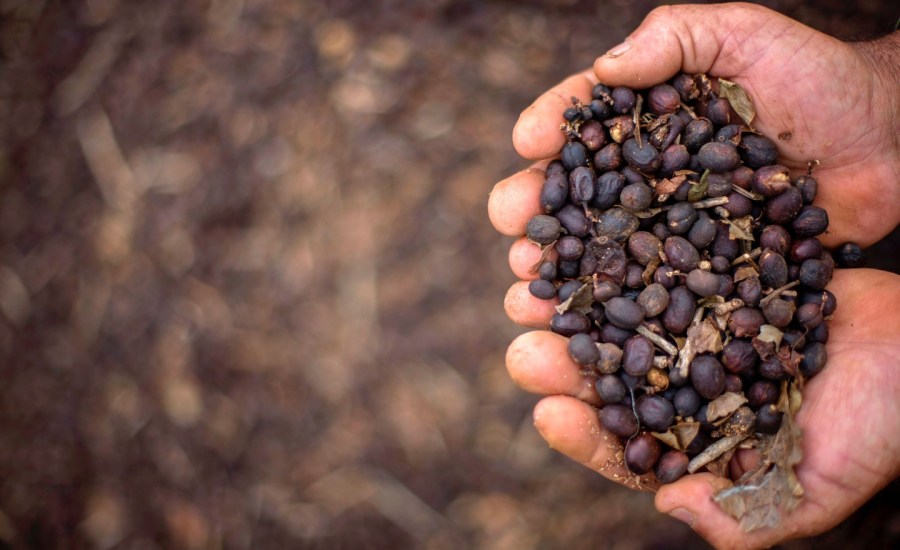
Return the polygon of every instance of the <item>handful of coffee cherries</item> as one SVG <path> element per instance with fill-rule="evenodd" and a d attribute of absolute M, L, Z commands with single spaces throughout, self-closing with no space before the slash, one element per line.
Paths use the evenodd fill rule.
<path fill-rule="evenodd" d="M 589 105 L 573 98 L 561 128 L 568 138 L 557 159 L 548 165 L 540 197 L 542 211 L 527 223 L 527 237 L 542 248 L 541 261 L 532 268 L 540 275 L 528 287 L 535 298 L 560 301 L 549 328 L 569 338 L 568 351 L 586 375 L 596 376 L 596 390 L 603 404 L 598 413 L 603 428 L 623 439 L 625 466 L 635 475 L 653 474 L 663 484 L 704 468 L 723 475 L 733 451 L 773 439 L 791 420 L 792 392 L 825 367 L 828 320 L 836 308 L 835 296 L 825 288 L 836 266 L 857 268 L 865 262 L 861 248 L 849 242 L 831 253 L 816 238 L 828 229 L 828 213 L 813 204 L 818 189 L 811 160 L 808 173 L 793 180 L 787 167 L 777 164 L 776 144 L 752 130 L 753 105 L 740 86 L 720 79 L 717 94 L 708 76 L 681 74 L 669 82 L 639 91 L 596 84 Z"/>

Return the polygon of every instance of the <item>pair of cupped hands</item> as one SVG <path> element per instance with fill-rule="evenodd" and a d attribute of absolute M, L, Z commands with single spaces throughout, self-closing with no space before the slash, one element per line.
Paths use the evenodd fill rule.
<path fill-rule="evenodd" d="M 508 290 L 504 306 L 512 321 L 537 330 L 520 335 L 510 346 L 505 360 L 511 377 L 522 389 L 544 395 L 534 409 L 534 425 L 550 446 L 613 480 L 628 479 L 624 466 L 612 467 L 615 436 L 605 433 L 591 404 L 599 404 L 593 386 L 567 354 L 567 339 L 546 330 L 553 311 L 553 303 L 531 297 L 526 285 L 537 276 L 528 270 L 540 257 L 540 249 L 523 237 L 527 220 L 540 212 L 539 199 L 546 164 L 558 154 L 566 138 L 560 130 L 561 115 L 573 96 L 586 101 L 595 83 L 641 89 L 666 81 L 679 72 L 707 74 L 737 82 L 751 95 L 757 113 L 753 127 L 778 145 L 779 162 L 800 176 L 813 158 L 821 161 L 814 174 L 820 185 L 815 204 L 828 210 L 831 225 L 820 239 L 828 248 L 852 241 L 866 247 L 890 233 L 900 220 L 900 45 L 900 32 L 874 42 L 844 43 L 770 10 L 749 4 L 663 7 L 653 11 L 627 40 L 596 60 L 592 69 L 570 77 L 539 97 L 521 115 L 513 131 L 513 144 L 521 156 L 536 161 L 531 167 L 497 184 L 489 197 L 489 217 L 499 233 L 520 238 L 510 247 L 509 264 L 520 280 Z M 837 298 L 838 307 L 830 324 L 827 368 L 804 387 L 804 401 L 796 419 L 803 432 L 803 459 L 796 472 L 806 492 L 801 504 L 777 526 L 747 533 L 710 498 L 725 482 L 706 472 L 687 476 L 658 490 L 654 498 L 657 509 L 685 522 L 716 547 L 763 547 L 794 538 L 815 535 L 838 524 L 900 474 L 900 276 L 870 269 L 837 270 L 828 288 Z M 754 457 L 744 452 L 734 459 L 730 469 L 735 476 L 752 466 Z"/>

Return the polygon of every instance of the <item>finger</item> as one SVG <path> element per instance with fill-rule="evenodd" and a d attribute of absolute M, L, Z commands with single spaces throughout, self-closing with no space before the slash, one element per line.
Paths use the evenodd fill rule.
<path fill-rule="evenodd" d="M 568 339 L 564 337 L 548 331 L 533 331 L 521 335 L 512 342 L 507 351 L 506 364 L 510 376 L 522 389 L 534 393 L 546 395 L 567 395 L 597 405 L 602 404 L 593 385 L 597 377 L 592 375 L 586 376 L 581 374 L 581 367 L 571 359 L 567 351 Z"/>
<path fill-rule="evenodd" d="M 511 269 L 518 278 L 528 281 L 533 280 L 538 278 L 537 270 L 532 270 L 531 267 L 538 266 L 541 261 L 542 252 L 540 246 L 529 241 L 525 238 L 521 238 L 514 242 L 510 248 L 509 257 L 509 261 Z M 547 260 L 555 261 L 558 255 L 555 248 L 551 248 L 544 259 Z"/>
<path fill-rule="evenodd" d="M 560 301 L 556 298 L 549 300 L 541 300 L 531 295 L 528 289 L 528 282 L 520 281 L 513 284 L 507 292 L 504 303 L 505 310 L 510 319 L 516 323 L 531 328 L 548 328 L 551 317 L 556 313 L 554 308 Z"/>
<path fill-rule="evenodd" d="M 658 484 L 653 476 L 635 476 L 629 473 L 622 462 L 622 445 L 618 437 L 606 431 L 600 424 L 596 409 L 583 402 L 569 396 L 553 396 L 542 399 L 536 406 L 534 412 L 534 421 L 535 427 L 552 448 L 610 479 L 632 488 L 643 490 L 653 490 Z"/>
<path fill-rule="evenodd" d="M 659 7 L 650 12 L 639 27 L 621 44 L 597 59 L 594 64 L 594 71 L 599 80 L 610 86 L 626 86 L 645 88 L 664 81 L 682 71 L 688 73 L 710 73 L 727 78 L 739 75 L 756 61 L 755 52 L 764 52 L 769 43 L 776 37 L 789 48 L 801 44 L 805 37 L 785 32 L 792 28 L 812 30 L 766 8 L 747 4 L 718 6 L 684 5 Z"/>
<path fill-rule="evenodd" d="M 545 178 L 543 170 L 533 167 L 516 174 L 496 184 L 489 196 L 488 205 L 489 218 L 497 231 L 507 236 L 521 236 L 525 234 L 526 224 L 533 216 L 543 213 L 540 206 L 540 193 Z"/>
<path fill-rule="evenodd" d="M 566 141 L 566 137 L 560 129 L 560 125 L 565 122 L 562 116 L 564 110 L 572 105 L 571 97 L 575 97 L 587 104 L 591 98 L 591 91 L 597 80 L 592 71 L 588 70 L 566 79 L 541 96 L 530 106 L 522 112 L 513 130 L 513 143 L 516 150 L 521 156 L 531 159 L 544 159 L 556 156 Z"/>

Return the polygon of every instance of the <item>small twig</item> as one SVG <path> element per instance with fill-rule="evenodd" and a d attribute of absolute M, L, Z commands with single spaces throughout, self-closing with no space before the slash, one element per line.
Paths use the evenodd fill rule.
<path fill-rule="evenodd" d="M 664 351 L 673 357 L 678 354 L 678 348 L 666 340 L 661 336 L 653 332 L 644 324 L 637 327 L 636 331 L 650 340 Z"/>
<path fill-rule="evenodd" d="M 784 292 L 800 284 L 800 281 L 793 281 L 779 288 L 774 290 L 768 295 L 760 300 L 760 307 L 771 301 L 780 295 Z"/>
<path fill-rule="evenodd" d="M 692 203 L 692 206 L 696 209 L 701 209 L 718 206 L 730 203 L 727 196 L 722 196 L 724 197 L 719 197 L 707 199 L 699 201 Z"/>
<path fill-rule="evenodd" d="M 701 453 L 691 460 L 687 469 L 690 474 L 695 473 L 704 466 L 738 445 L 743 441 L 748 438 L 750 434 L 737 434 L 739 435 L 728 436 L 721 439 L 709 446 Z"/>
<path fill-rule="evenodd" d="M 764 200 L 765 198 L 764 196 L 744 189 L 736 185 L 731 188 L 736 192 L 744 196 L 751 200 L 758 201 Z"/>

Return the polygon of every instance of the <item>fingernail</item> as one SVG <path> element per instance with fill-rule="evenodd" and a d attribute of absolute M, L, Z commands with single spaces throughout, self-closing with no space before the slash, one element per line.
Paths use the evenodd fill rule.
<path fill-rule="evenodd" d="M 633 45 L 633 41 L 629 38 L 620 44 L 614 47 L 608 51 L 605 55 L 605 57 L 616 58 L 622 55 L 628 51 Z"/>
<path fill-rule="evenodd" d="M 693 513 L 688 510 L 684 508 L 677 508 L 667 513 L 672 517 L 689 525 L 692 526 L 695 518 Z"/>

